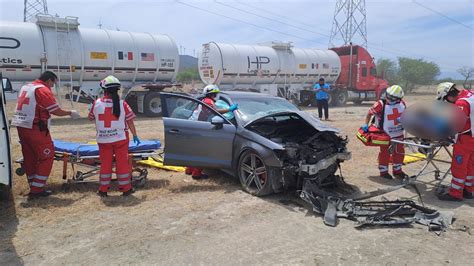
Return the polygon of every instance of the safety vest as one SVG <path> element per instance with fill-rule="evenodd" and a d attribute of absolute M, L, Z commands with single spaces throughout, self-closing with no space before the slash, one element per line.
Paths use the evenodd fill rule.
<path fill-rule="evenodd" d="M 95 102 L 94 106 L 93 113 L 95 117 L 97 134 L 96 133 L 97 143 L 111 143 L 127 139 L 126 138 L 126 132 L 125 113 L 123 100 L 120 100 L 120 116 L 117 118 L 113 113 L 113 104 L 112 100 L 99 98 Z"/>
<path fill-rule="evenodd" d="M 36 106 L 37 104 L 35 94 L 36 89 L 44 86 L 42 85 L 35 85 L 31 83 L 26 85 L 21 88 L 17 102 L 15 114 L 14 114 L 11 125 L 13 126 L 27 128 L 31 129 L 33 127 L 33 123 L 35 118 Z"/>
<path fill-rule="evenodd" d="M 400 102 L 401 103 L 393 104 L 395 105 L 384 104 L 384 110 L 382 120 L 383 118 L 383 130 L 392 138 L 394 138 L 402 136 L 404 131 L 403 127 L 400 122 L 400 118 L 406 107 L 404 103 Z"/>
<path fill-rule="evenodd" d="M 469 97 L 465 98 L 461 98 L 461 100 L 465 100 L 469 104 L 470 108 L 470 113 L 469 115 L 470 123 L 471 129 L 470 127 L 471 135 L 473 138 L 474 136 L 474 94 L 470 94 Z"/>

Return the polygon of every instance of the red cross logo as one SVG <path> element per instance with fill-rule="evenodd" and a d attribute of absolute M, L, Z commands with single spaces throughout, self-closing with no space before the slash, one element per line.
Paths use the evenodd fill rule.
<path fill-rule="evenodd" d="M 397 110 L 399 109 L 394 108 L 393 110 L 393 114 L 391 114 L 387 116 L 388 120 L 394 121 L 394 125 L 398 125 L 399 123 L 398 119 L 400 115 L 399 111 Z"/>
<path fill-rule="evenodd" d="M 106 107 L 104 113 L 105 114 L 99 114 L 98 118 L 99 120 L 104 122 L 104 127 L 109 128 L 111 127 L 112 123 L 112 121 L 118 121 L 118 119 L 112 112 L 112 107 Z"/>
<path fill-rule="evenodd" d="M 27 92 L 25 91 L 24 90 L 18 99 L 17 108 L 17 110 L 22 110 L 24 104 L 25 105 L 29 105 L 30 101 L 31 100 L 27 97 L 26 96 Z"/>

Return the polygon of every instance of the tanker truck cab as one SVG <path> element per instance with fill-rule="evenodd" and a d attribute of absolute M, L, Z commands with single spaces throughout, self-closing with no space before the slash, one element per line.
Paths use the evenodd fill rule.
<path fill-rule="evenodd" d="M 5 92 L 12 92 L 12 86 L 9 79 L 2 77 L 0 72 L 0 77 L 2 81 L 0 87 L 0 127 L 1 131 L 0 136 L 0 150 L 2 151 L 0 154 L 0 199 L 11 189 L 12 185 L 12 172 L 10 140 L 9 131 L 8 120 L 6 114 L 6 101 Z"/>
<path fill-rule="evenodd" d="M 388 86 L 388 82 L 377 75 L 376 65 L 373 58 L 364 47 L 356 45 L 349 45 L 330 49 L 337 53 L 341 62 L 341 72 L 334 85 L 335 89 L 333 96 L 334 98 L 333 105 L 341 105 L 349 101 L 359 104 L 364 101 L 371 101 L 378 100 L 383 92 Z"/>

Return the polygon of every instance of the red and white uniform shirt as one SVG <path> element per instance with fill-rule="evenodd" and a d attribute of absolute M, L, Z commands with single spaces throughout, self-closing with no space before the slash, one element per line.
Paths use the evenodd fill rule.
<path fill-rule="evenodd" d="M 404 132 L 403 127 L 400 122 L 400 118 L 402 114 L 406 108 L 406 105 L 404 101 L 393 105 L 385 104 L 380 100 L 373 105 L 369 111 L 369 113 L 376 116 L 375 124 L 379 129 L 383 118 L 383 128 L 384 132 L 388 134 L 391 138 L 395 138 L 403 136 Z M 383 113 L 384 117 L 381 117 Z"/>
<path fill-rule="evenodd" d="M 468 118 L 464 127 L 460 133 L 461 134 L 471 132 L 471 136 L 474 137 L 474 94 L 470 93 L 465 93 L 467 94 L 461 94 L 461 98 L 458 99 L 455 103 L 455 105 L 461 109 L 466 115 Z"/>
<path fill-rule="evenodd" d="M 37 80 L 32 83 L 26 85 L 21 88 L 17 102 L 16 110 L 12 122 L 13 126 L 21 127 L 30 129 L 41 120 L 45 121 L 50 119 L 50 113 L 55 111 L 60 108 L 50 88 L 44 82 Z"/>
<path fill-rule="evenodd" d="M 90 111 L 89 115 L 89 119 L 95 120 L 97 133 L 96 135 L 98 143 L 111 143 L 124 140 L 127 138 L 126 131 L 127 133 L 127 126 L 126 121 L 134 120 L 135 115 L 129 106 L 124 100 L 120 100 L 120 116 L 116 117 L 113 113 L 113 100 L 107 97 L 103 97 L 96 100 L 93 105 Z"/>

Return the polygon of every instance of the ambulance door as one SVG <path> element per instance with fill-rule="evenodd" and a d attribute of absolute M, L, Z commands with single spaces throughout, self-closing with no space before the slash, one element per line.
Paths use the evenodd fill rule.
<path fill-rule="evenodd" d="M 12 184 L 12 170 L 11 159 L 10 138 L 9 133 L 8 120 L 6 116 L 6 104 L 5 91 L 11 91 L 12 87 L 10 81 L 6 78 L 1 78 L 1 72 L 0 77 L 2 81 L 0 88 L 1 91 L 0 96 L 0 130 L 1 128 L 0 137 L 0 155 L 0 184 L 8 186 L 11 188 Z"/>

